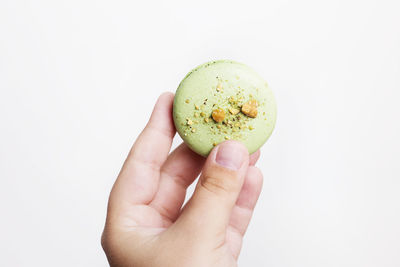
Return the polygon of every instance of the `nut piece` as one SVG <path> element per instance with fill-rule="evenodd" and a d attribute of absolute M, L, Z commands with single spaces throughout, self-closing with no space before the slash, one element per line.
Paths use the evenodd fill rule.
<path fill-rule="evenodd" d="M 216 87 L 217 92 L 221 91 L 222 87 L 222 84 L 220 83 L 218 83 L 217 88 Z"/>
<path fill-rule="evenodd" d="M 229 112 L 233 115 L 235 115 L 239 113 L 239 110 L 235 108 L 228 108 Z"/>
<path fill-rule="evenodd" d="M 257 116 L 257 110 L 258 104 L 256 100 L 252 99 L 253 100 L 250 100 L 243 105 L 241 109 L 242 112 L 249 117 L 254 118 Z"/>
<path fill-rule="evenodd" d="M 225 111 L 223 109 L 219 108 L 217 109 L 215 109 L 212 113 L 212 117 L 214 120 L 214 121 L 218 122 L 222 122 L 224 120 L 225 116 Z"/>

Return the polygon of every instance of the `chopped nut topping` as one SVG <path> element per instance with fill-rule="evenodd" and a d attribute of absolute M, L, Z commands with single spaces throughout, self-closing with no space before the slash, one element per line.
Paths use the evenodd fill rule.
<path fill-rule="evenodd" d="M 222 88 L 222 84 L 220 83 L 218 83 L 216 90 L 219 92 Z"/>
<path fill-rule="evenodd" d="M 216 146 L 218 144 L 215 142 L 214 141 L 213 146 Z"/>
<path fill-rule="evenodd" d="M 225 139 L 228 140 L 230 139 L 229 136 L 225 136 Z"/>
<path fill-rule="evenodd" d="M 188 103 L 191 101 L 188 99 L 186 99 L 185 102 Z"/>
<path fill-rule="evenodd" d="M 209 118 L 204 118 L 204 120 L 207 124 L 209 122 Z"/>
<path fill-rule="evenodd" d="M 195 118 L 199 117 L 199 113 L 195 112 L 197 113 L 194 113 L 194 117 L 197 117 Z"/>
<path fill-rule="evenodd" d="M 193 133 L 197 132 L 196 131 L 196 129 L 194 128 L 190 131 Z"/>
<path fill-rule="evenodd" d="M 253 99 L 254 100 L 250 100 L 243 105 L 241 109 L 243 113 L 249 117 L 254 118 L 257 116 L 257 109 L 258 105 L 257 101 Z"/>
<path fill-rule="evenodd" d="M 221 129 L 221 125 L 218 124 L 217 127 L 219 129 Z"/>
<path fill-rule="evenodd" d="M 203 112 L 201 112 L 200 115 L 201 117 L 205 117 L 207 115 Z"/>
<path fill-rule="evenodd" d="M 195 109 L 198 110 L 199 110 L 199 106 L 197 105 L 195 105 Z"/>
<path fill-rule="evenodd" d="M 222 122 L 224 120 L 225 116 L 225 111 L 223 109 L 219 108 L 217 109 L 215 109 L 212 113 L 212 117 L 214 120 L 214 121 L 218 122 Z"/>
<path fill-rule="evenodd" d="M 234 115 L 238 114 L 239 112 L 239 110 L 234 108 L 228 108 L 229 112 Z"/>
<path fill-rule="evenodd" d="M 255 128 L 253 126 L 249 126 L 249 129 L 252 130 Z"/>
<path fill-rule="evenodd" d="M 187 125 L 189 125 L 189 126 L 193 124 L 193 121 L 189 119 L 187 119 Z"/>

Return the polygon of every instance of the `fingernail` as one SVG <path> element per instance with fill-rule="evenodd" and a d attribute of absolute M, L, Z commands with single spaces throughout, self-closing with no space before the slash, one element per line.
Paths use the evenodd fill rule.
<path fill-rule="evenodd" d="M 241 167 L 243 162 L 245 159 L 245 155 L 243 147 L 243 145 L 239 144 L 241 143 L 228 141 L 223 143 L 219 145 L 216 157 L 216 162 L 220 165 L 226 168 L 232 169 L 233 170 L 237 170 Z"/>

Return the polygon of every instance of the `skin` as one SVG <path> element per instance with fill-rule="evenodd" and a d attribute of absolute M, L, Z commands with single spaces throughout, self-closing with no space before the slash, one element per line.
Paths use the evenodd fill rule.
<path fill-rule="evenodd" d="M 159 98 L 147 125 L 135 142 L 112 189 L 109 200 L 106 223 L 102 237 L 102 245 L 111 266 L 158 267 L 202 267 L 206 266 L 227 267 L 237 266 L 237 260 L 242 244 L 242 240 L 249 223 L 262 186 L 262 174 L 255 164 L 260 155 L 259 151 L 249 156 L 247 148 L 237 141 L 226 141 L 215 147 L 206 159 L 194 153 L 184 143 L 169 154 L 175 131 L 172 116 L 172 106 L 174 95 L 170 93 L 164 93 Z M 186 205 L 182 208 L 187 188 L 196 178 L 201 173 L 194 193 Z"/>

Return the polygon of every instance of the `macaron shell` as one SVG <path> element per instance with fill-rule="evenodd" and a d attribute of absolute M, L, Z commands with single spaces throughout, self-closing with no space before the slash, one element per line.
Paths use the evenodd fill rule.
<path fill-rule="evenodd" d="M 237 62 L 226 60 L 220 60 L 206 63 L 199 66 L 190 72 L 183 80 L 180 84 L 176 92 L 173 109 L 173 117 L 176 128 L 179 134 L 185 142 L 192 150 L 201 155 L 207 156 L 215 145 L 228 139 L 232 139 L 240 141 L 248 148 L 250 154 L 257 150 L 264 144 L 271 134 L 274 128 L 276 120 L 276 106 L 274 96 L 268 85 L 254 70 L 247 66 Z M 217 128 L 218 123 L 215 122 L 210 115 L 214 109 L 219 108 L 223 109 L 229 116 L 230 100 L 232 96 L 242 100 L 242 104 L 254 98 L 258 102 L 257 115 L 255 118 L 249 118 L 240 113 L 242 121 L 231 121 L 231 125 L 220 124 L 222 129 Z M 245 129 L 231 127 L 240 123 L 246 123 Z"/>

